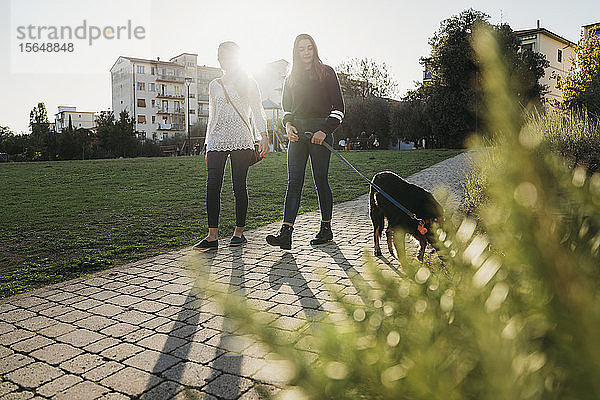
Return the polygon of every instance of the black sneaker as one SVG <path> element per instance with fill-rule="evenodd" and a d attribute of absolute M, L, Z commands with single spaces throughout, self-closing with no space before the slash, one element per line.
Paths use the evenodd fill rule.
<path fill-rule="evenodd" d="M 292 240 L 291 236 L 292 236 L 293 227 L 284 223 L 280 229 L 280 233 L 276 236 L 272 235 L 268 235 L 266 238 L 267 243 L 273 246 L 278 246 L 282 249 L 287 250 L 291 249 Z"/>
<path fill-rule="evenodd" d="M 247 243 L 247 240 L 243 233 L 241 237 L 235 236 L 235 235 L 231 237 L 229 244 L 229 246 L 239 246 L 244 244 Z"/>
<path fill-rule="evenodd" d="M 321 225 L 319 232 L 317 234 L 310 242 L 311 245 L 318 245 L 323 244 L 333 239 L 333 235 L 331 227 L 331 224 L 328 222 L 322 222 Z"/>
<path fill-rule="evenodd" d="M 215 249 L 215 250 L 218 249 L 218 240 L 210 241 L 206 240 L 208 239 L 203 239 L 203 240 L 193 246 L 193 250 L 203 251 Z"/>

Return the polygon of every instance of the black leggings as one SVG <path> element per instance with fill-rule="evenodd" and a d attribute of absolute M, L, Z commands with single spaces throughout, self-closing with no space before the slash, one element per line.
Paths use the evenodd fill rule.
<path fill-rule="evenodd" d="M 317 191 L 322 219 L 324 221 L 330 221 L 332 216 L 333 200 L 333 195 L 328 180 L 328 173 L 330 157 L 330 151 L 322 145 L 310 143 L 304 136 L 304 131 L 315 132 L 323 119 L 315 119 L 315 121 L 296 121 L 293 125 L 298 129 L 299 141 L 295 142 L 289 142 L 287 155 L 288 177 L 288 183 L 285 202 L 283 222 L 294 224 L 299 209 L 302 189 L 304 182 L 306 165 L 308 157 L 310 157 L 313 180 Z M 333 142 L 333 134 L 328 134 L 324 140 L 331 145 Z"/>
<path fill-rule="evenodd" d="M 230 154 L 231 162 L 231 170 L 233 189 L 235 200 L 236 226 L 241 227 L 245 227 L 248 204 L 248 198 L 246 182 L 247 174 L 253 150 L 247 149 L 242 150 L 224 151 L 207 151 L 207 174 L 206 195 L 208 222 L 208 228 L 218 228 L 220 209 L 220 197 L 224 172 L 227 158 Z"/>

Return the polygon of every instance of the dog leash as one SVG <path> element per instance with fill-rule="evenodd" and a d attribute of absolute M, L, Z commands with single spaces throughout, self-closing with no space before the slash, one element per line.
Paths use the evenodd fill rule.
<path fill-rule="evenodd" d="M 377 185 L 370 180 L 366 177 L 359 171 L 336 150 L 328 143 L 323 140 L 322 145 L 327 148 L 330 152 L 334 154 L 349 167 L 355 172 L 364 180 L 375 190 L 381 194 L 393 204 L 406 214 L 413 219 L 419 223 L 418 228 L 419 232 L 423 234 L 427 233 L 427 229 L 425 226 L 426 222 L 422 219 L 418 218 L 416 215 L 401 204 Z M 313 132 L 305 132 L 305 136 L 308 140 L 312 140 Z"/>

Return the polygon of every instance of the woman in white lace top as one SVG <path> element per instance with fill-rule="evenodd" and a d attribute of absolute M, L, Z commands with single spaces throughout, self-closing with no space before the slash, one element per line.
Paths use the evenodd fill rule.
<path fill-rule="evenodd" d="M 243 232 L 245 226 L 248 203 L 246 180 L 249 165 L 254 149 L 255 142 L 259 142 L 259 151 L 264 157 L 269 151 L 266 117 L 262 107 L 260 91 L 256 81 L 245 73 L 241 67 L 239 46 L 232 42 L 224 42 L 219 47 L 217 57 L 225 76 L 211 81 L 209 85 L 209 113 L 206 138 L 207 183 L 206 190 L 207 212 L 209 233 L 207 237 L 193 247 L 200 250 L 216 249 L 218 245 L 218 225 L 220 209 L 220 196 L 225 166 L 228 156 L 231 160 L 231 170 L 236 212 L 236 226 L 229 246 L 243 245 L 246 241 Z"/>

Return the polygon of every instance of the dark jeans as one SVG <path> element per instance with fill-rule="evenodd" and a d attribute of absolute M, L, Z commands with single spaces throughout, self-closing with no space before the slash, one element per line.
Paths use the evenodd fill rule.
<path fill-rule="evenodd" d="M 322 124 L 325 119 L 321 118 L 313 119 L 296 119 L 293 124 L 297 128 L 300 139 L 296 142 L 289 142 L 287 155 L 288 181 L 284 211 L 284 222 L 294 223 L 299 209 L 302 189 L 304 182 L 306 165 L 309 155 L 310 157 L 313 180 L 317 191 L 322 220 L 327 221 L 332 220 L 333 196 L 328 180 L 328 173 L 330 157 L 330 151 L 323 146 L 311 143 L 304 135 L 304 131 L 316 132 Z M 331 145 L 333 141 L 333 134 L 328 134 L 324 140 Z"/>
<path fill-rule="evenodd" d="M 248 205 L 248 198 L 246 182 L 247 174 L 253 150 L 247 149 L 242 150 L 224 151 L 207 151 L 207 182 L 206 187 L 207 193 L 206 198 L 207 203 L 208 225 L 209 228 L 218 228 L 220 209 L 220 197 L 224 172 L 228 155 L 231 159 L 231 170 L 233 189 L 235 200 L 236 226 L 243 227 L 245 226 Z"/>

